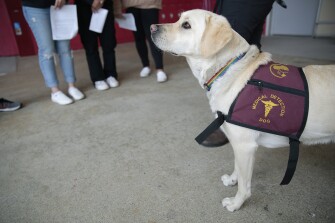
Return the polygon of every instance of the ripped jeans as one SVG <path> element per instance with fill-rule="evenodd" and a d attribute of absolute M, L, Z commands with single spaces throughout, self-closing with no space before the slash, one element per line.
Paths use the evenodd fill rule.
<path fill-rule="evenodd" d="M 59 83 L 58 80 L 54 60 L 54 53 L 58 53 L 61 67 L 66 83 L 74 83 L 76 79 L 75 78 L 74 66 L 72 53 L 70 47 L 70 40 L 59 40 L 55 41 L 52 39 L 52 35 L 50 17 L 50 8 L 38 8 L 22 6 L 24 16 L 32 31 L 38 46 L 38 52 L 39 62 L 40 68 L 44 78 L 46 86 L 50 88 L 53 87 L 57 87 Z"/>

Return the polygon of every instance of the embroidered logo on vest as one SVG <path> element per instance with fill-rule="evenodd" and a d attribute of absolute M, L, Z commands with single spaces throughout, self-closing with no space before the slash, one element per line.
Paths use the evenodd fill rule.
<path fill-rule="evenodd" d="M 289 72 L 289 68 L 287 66 L 280 64 L 271 64 L 270 69 L 270 73 L 274 76 L 278 78 L 282 78 L 286 77 L 288 72 Z"/>
<path fill-rule="evenodd" d="M 260 117 L 258 121 L 264 123 L 270 124 L 272 122 L 271 121 L 268 117 L 270 113 L 273 109 L 275 107 L 280 106 L 280 108 L 279 115 L 277 111 L 277 114 L 278 116 L 283 117 L 285 114 L 285 104 L 282 99 L 278 96 L 274 94 L 271 94 L 269 98 L 267 95 L 262 95 L 255 100 L 254 101 L 252 105 L 252 109 L 255 110 L 257 109 L 257 107 L 260 101 L 263 105 L 264 106 L 260 105 L 261 109 L 264 109 L 264 115 Z M 265 100 L 268 99 L 270 100 Z"/>

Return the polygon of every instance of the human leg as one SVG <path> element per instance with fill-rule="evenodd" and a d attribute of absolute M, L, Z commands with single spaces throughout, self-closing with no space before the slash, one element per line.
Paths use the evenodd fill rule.
<path fill-rule="evenodd" d="M 145 35 L 146 38 L 149 43 L 150 47 L 151 53 L 155 62 L 156 68 L 157 69 L 163 69 L 163 58 L 162 51 L 157 48 L 153 42 L 151 38 L 151 34 L 150 29 L 151 24 L 157 24 L 159 21 L 159 10 L 155 8 L 151 8 L 153 9 L 141 9 L 141 18 Z"/>
<path fill-rule="evenodd" d="M 137 31 L 134 31 L 133 33 L 135 41 L 136 48 L 141 60 L 143 68 L 144 67 L 149 67 L 148 49 L 146 43 L 145 33 L 144 28 L 142 23 L 140 9 L 132 7 L 131 7 L 127 9 L 127 13 L 132 13 L 135 19 L 135 23 L 136 25 Z"/>
<path fill-rule="evenodd" d="M 85 4 L 78 4 L 77 6 L 78 24 L 81 41 L 84 47 L 87 61 L 90 75 L 92 82 L 94 83 L 98 81 L 104 81 L 105 77 L 99 53 L 98 44 L 98 34 L 94 32 L 89 30 L 89 28 L 92 12 L 90 6 Z"/>
<path fill-rule="evenodd" d="M 217 3 L 218 7 L 216 13 L 225 16 L 234 30 L 239 34 L 250 44 L 257 45 L 260 49 L 261 45 L 260 43 L 263 30 L 263 25 L 268 14 L 271 11 L 274 0 L 256 0 L 252 1 L 246 0 L 242 1 L 226 0 L 218 0 Z"/>
<path fill-rule="evenodd" d="M 56 88 L 58 85 L 58 81 L 54 61 L 54 51 L 55 53 L 54 42 L 52 36 L 50 18 L 50 9 L 44 9 L 28 7 L 23 6 L 23 10 L 24 16 L 34 36 L 38 46 L 38 55 L 40 68 L 44 78 L 46 86 L 50 88 Z"/>
<path fill-rule="evenodd" d="M 58 40 L 60 41 L 55 41 L 56 48 L 58 56 L 59 56 L 60 64 L 64 77 L 67 83 L 74 83 L 76 80 L 74 68 L 73 57 L 70 47 L 70 41 L 68 40 Z"/>
<path fill-rule="evenodd" d="M 261 38 L 263 30 L 263 25 L 267 15 L 271 11 L 274 0 L 257 0 L 251 1 L 247 0 L 243 1 L 225 0 L 217 0 L 216 4 L 215 13 L 225 16 L 234 30 L 238 33 L 250 44 L 255 44 L 260 50 L 261 46 Z M 227 138 L 223 132 L 219 129 L 216 129 L 201 145 L 208 147 L 216 147 L 224 145 L 229 142 Z"/>
<path fill-rule="evenodd" d="M 151 9 L 141 9 L 141 17 L 144 31 L 145 35 L 146 38 L 149 43 L 152 56 L 154 60 L 157 72 L 156 74 L 158 83 L 159 82 L 165 82 L 167 79 L 166 73 L 163 70 L 163 56 L 162 51 L 157 48 L 153 42 L 151 38 L 151 34 L 150 29 L 151 24 L 157 24 L 159 21 L 159 11 L 156 7 Z"/>
<path fill-rule="evenodd" d="M 118 75 L 116 67 L 115 49 L 116 45 L 115 27 L 114 24 L 114 16 L 112 12 L 113 7 L 109 7 L 111 8 L 108 8 L 110 12 L 108 13 L 102 33 L 99 36 L 102 49 L 103 53 L 104 67 L 104 73 L 106 80 L 110 87 L 115 87 L 119 86 L 119 82 L 117 81 Z"/>
<path fill-rule="evenodd" d="M 68 84 L 68 93 L 76 100 L 80 100 L 84 98 L 84 94 L 78 89 L 76 88 L 74 84 L 76 80 L 74 68 L 73 57 L 70 46 L 70 41 L 68 40 L 61 40 L 59 41 L 55 41 L 56 45 L 57 52 L 59 56 L 61 68 L 65 79 Z"/>
<path fill-rule="evenodd" d="M 26 20 L 32 31 L 38 46 L 38 55 L 40 68 L 44 78 L 46 86 L 51 89 L 51 100 L 56 103 L 63 105 L 69 104 L 73 102 L 73 101 L 60 91 L 58 87 L 58 81 L 54 62 L 55 44 L 52 38 L 51 24 L 50 19 L 50 9 L 27 7 L 23 6 L 23 10 L 24 16 Z"/>
<path fill-rule="evenodd" d="M 250 44 L 255 45 L 259 48 L 257 49 L 261 49 L 261 39 L 263 31 L 263 27 L 264 23 L 262 23 L 264 22 L 260 23 L 255 27 L 253 32 L 252 35 L 251 35 L 249 40 Z"/>

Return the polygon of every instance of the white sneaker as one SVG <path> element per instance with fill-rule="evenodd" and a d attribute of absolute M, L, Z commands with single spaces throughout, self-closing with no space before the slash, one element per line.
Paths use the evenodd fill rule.
<path fill-rule="evenodd" d="M 119 82 L 113 77 L 111 76 L 106 79 L 106 80 L 108 84 L 111 88 L 114 88 L 119 86 Z"/>
<path fill-rule="evenodd" d="M 57 92 L 51 94 L 51 100 L 56 103 L 61 105 L 65 105 L 73 103 L 73 100 L 71 99 L 62 92 L 61 91 L 57 91 Z"/>
<path fill-rule="evenodd" d="M 141 71 L 140 73 L 140 77 L 145 77 L 149 76 L 149 75 L 151 71 L 152 70 L 148 67 L 144 67 Z"/>
<path fill-rule="evenodd" d="M 107 90 L 109 87 L 105 81 L 96 81 L 95 84 L 95 88 L 98 90 Z"/>
<path fill-rule="evenodd" d="M 84 98 L 85 97 L 83 93 L 78 89 L 74 87 L 70 87 L 68 90 L 69 95 L 75 100 L 80 100 Z"/>
<path fill-rule="evenodd" d="M 161 83 L 167 81 L 167 77 L 165 73 L 165 72 L 160 70 L 160 71 L 157 72 L 157 82 Z"/>

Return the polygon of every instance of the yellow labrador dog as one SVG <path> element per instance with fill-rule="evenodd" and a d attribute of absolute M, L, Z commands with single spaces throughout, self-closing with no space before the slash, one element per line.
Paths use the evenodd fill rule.
<path fill-rule="evenodd" d="M 152 38 L 157 47 L 174 55 L 186 57 L 188 63 L 193 73 L 203 88 L 205 83 L 230 60 L 243 54 L 244 57 L 229 67 L 225 75 L 216 80 L 208 93 L 209 103 L 213 112 L 219 111 L 226 115 L 234 100 L 258 67 L 271 61 L 271 54 L 264 52 L 260 52 L 256 46 L 250 45 L 237 33 L 232 29 L 225 17 L 203 10 L 197 9 L 184 12 L 176 23 L 151 25 Z M 228 138 L 234 150 L 235 160 L 234 171 L 229 175 L 223 175 L 222 179 L 224 186 L 231 186 L 238 183 L 238 189 L 235 197 L 224 198 L 222 204 L 230 211 L 238 210 L 241 206 L 251 195 L 251 181 L 256 151 L 259 145 L 270 148 L 285 147 L 289 146 L 289 141 L 287 137 L 266 133 L 251 129 L 242 127 L 225 122 L 221 128 Z M 320 66 L 315 64 L 303 68 L 309 87 L 309 111 L 306 126 L 299 140 L 305 144 L 329 143 L 335 142 L 335 120 L 334 116 L 335 96 L 335 65 Z"/>

